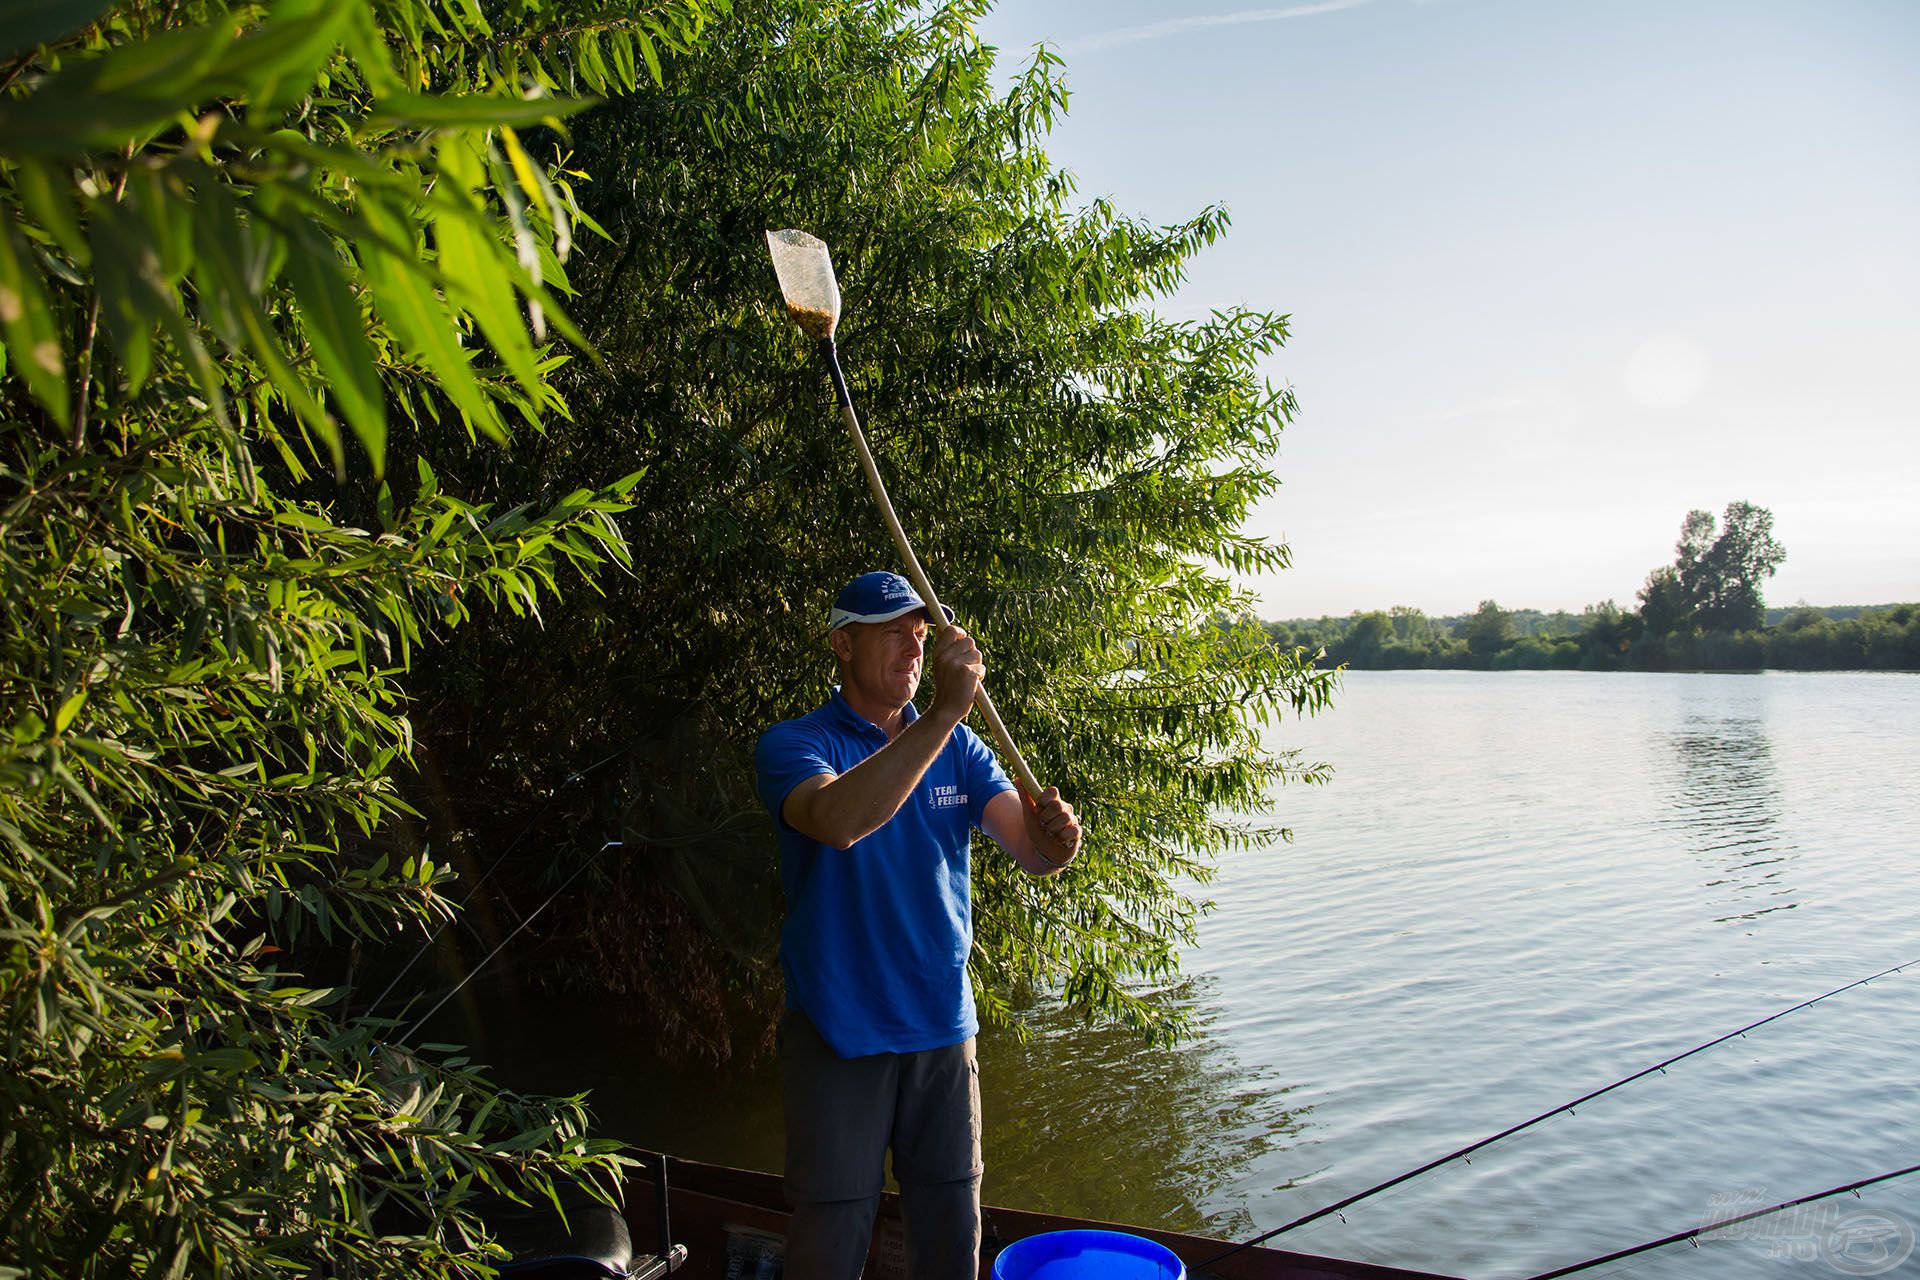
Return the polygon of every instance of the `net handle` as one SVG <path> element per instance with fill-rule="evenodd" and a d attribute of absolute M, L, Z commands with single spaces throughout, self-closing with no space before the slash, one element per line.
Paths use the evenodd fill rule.
<path fill-rule="evenodd" d="M 833 380 L 842 415 L 852 437 L 864 475 L 912 583 L 933 617 L 946 617 L 946 611 L 940 603 L 929 578 L 913 550 L 891 502 L 861 428 L 837 358 L 835 342 L 829 335 L 819 342 Z M 1014 742 L 983 682 L 976 690 L 974 701 L 985 719 L 994 740 L 1029 797 L 1036 802 L 1044 790 L 1027 761 Z"/>

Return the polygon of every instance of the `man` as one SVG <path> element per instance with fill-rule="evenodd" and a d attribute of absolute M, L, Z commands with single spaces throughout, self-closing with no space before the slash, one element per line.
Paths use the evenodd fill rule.
<path fill-rule="evenodd" d="M 966 967 L 972 939 L 969 887 L 970 832 L 979 826 L 1032 875 L 1053 874 L 1073 859 L 1082 835 L 1076 816 L 1053 787 L 1035 800 L 1016 789 L 982 741 L 963 722 L 986 672 L 975 641 L 945 617 L 932 656 L 937 693 L 924 715 L 912 703 L 923 672 L 931 612 L 906 579 L 877 571 L 852 580 L 836 597 L 828 628 L 841 679 L 829 701 L 809 715 L 770 727 L 757 746 L 758 789 L 778 828 L 787 913 L 781 942 L 787 1009 L 781 1028 L 787 1135 L 786 1193 L 792 1208 L 784 1270 L 794 1280 L 853 1280 L 865 1264 L 889 1146 L 902 1195 L 910 1272 L 918 1280 L 971 1280 L 978 1275 L 981 1122 L 974 1039 L 978 1024 Z"/>

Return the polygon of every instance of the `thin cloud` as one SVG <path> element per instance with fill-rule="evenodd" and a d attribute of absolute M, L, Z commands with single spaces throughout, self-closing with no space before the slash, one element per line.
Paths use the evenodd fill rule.
<path fill-rule="evenodd" d="M 1320 2 L 1285 8 L 1248 9 L 1230 13 L 1176 18 L 1154 23 L 1118 28 L 1063 43 L 1062 50 L 1068 53 L 1084 53 L 1168 38 L 1204 28 L 1265 23 L 1312 16 L 1354 8 L 1367 4 L 1372 0 L 1320 0 Z"/>

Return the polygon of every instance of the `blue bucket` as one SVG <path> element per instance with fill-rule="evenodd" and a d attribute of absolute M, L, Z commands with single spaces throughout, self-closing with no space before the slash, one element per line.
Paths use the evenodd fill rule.
<path fill-rule="evenodd" d="M 1012 1243 L 997 1256 L 992 1273 L 994 1280 L 1185 1280 L 1185 1266 L 1171 1250 L 1153 1241 L 1126 1233 L 1101 1230 L 1079 1229 L 1038 1234 Z"/>

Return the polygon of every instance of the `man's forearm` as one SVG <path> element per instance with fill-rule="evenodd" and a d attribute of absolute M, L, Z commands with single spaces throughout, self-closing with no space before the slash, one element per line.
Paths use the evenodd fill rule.
<path fill-rule="evenodd" d="M 944 747 L 956 723 L 935 711 L 917 718 L 885 746 L 853 768 L 819 786 L 798 788 L 782 808 L 787 823 L 809 837 L 843 850 L 883 826 L 897 812 Z"/>

